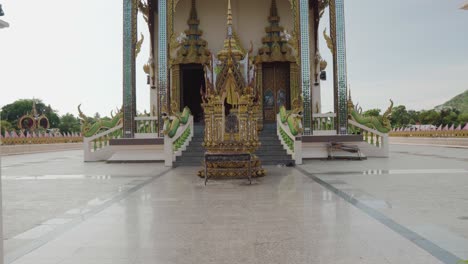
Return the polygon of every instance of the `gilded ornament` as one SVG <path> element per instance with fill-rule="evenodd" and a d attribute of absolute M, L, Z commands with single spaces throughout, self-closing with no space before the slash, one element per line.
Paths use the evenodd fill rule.
<path fill-rule="evenodd" d="M 205 129 L 203 146 L 208 153 L 250 153 L 252 156 L 252 176 L 257 177 L 265 175 L 265 171 L 261 166 L 261 162 L 253 153 L 257 150 L 260 145 L 257 126 L 258 104 L 254 101 L 255 97 L 253 88 L 247 85 L 248 76 L 244 76 L 240 69 L 240 65 L 239 58 L 240 50 L 232 45 L 235 41 L 232 32 L 232 14 L 229 1 L 228 8 L 227 29 L 227 37 L 224 44 L 225 48 L 224 52 L 220 56 L 220 71 L 217 80 L 212 82 L 213 89 L 208 93 L 204 95 L 203 104 L 205 123 Z M 245 176 L 241 168 L 244 168 L 249 164 L 244 161 L 230 160 L 225 160 L 206 163 L 208 170 L 208 176 L 235 177 Z M 201 169 L 198 174 L 200 177 L 204 177 L 205 171 Z M 245 61 L 249 65 L 249 59 Z M 207 68 L 212 66 L 206 65 Z M 254 82 L 251 86 L 255 86 Z"/>

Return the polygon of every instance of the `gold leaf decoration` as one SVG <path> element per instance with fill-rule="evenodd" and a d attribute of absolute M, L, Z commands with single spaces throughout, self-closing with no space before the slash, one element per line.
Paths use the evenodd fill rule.
<path fill-rule="evenodd" d="M 323 35 L 326 41 L 328 47 L 332 54 L 333 54 L 333 52 L 334 48 L 332 39 L 326 32 L 327 29 L 325 28 L 323 32 Z"/>
<path fill-rule="evenodd" d="M 144 41 L 144 36 L 141 32 L 140 34 L 140 40 L 137 41 L 135 51 L 136 52 L 135 56 L 137 57 L 141 50 L 142 45 Z"/>

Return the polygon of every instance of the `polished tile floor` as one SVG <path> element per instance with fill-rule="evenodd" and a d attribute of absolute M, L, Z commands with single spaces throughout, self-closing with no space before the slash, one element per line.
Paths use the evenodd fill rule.
<path fill-rule="evenodd" d="M 194 176 L 197 168 L 177 168 L 160 175 L 141 185 L 125 192 L 123 196 L 88 214 L 80 221 L 64 224 L 64 228 L 52 236 L 41 237 L 35 247 L 31 246 L 29 252 L 17 258 L 14 264 L 24 264 L 119 263 L 131 264 L 156 263 L 352 263 L 440 263 L 436 258 L 343 199 L 295 168 L 267 167 L 268 176 L 255 181 L 253 185 L 248 185 L 246 180 L 213 180 L 205 187 L 202 180 Z"/>

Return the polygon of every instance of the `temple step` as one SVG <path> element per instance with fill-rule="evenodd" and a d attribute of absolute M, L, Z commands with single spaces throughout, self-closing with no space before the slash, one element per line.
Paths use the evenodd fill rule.
<path fill-rule="evenodd" d="M 260 132 L 259 137 L 261 143 L 260 147 L 255 154 L 259 157 L 262 162 L 262 165 L 273 165 L 290 166 L 294 166 L 295 162 L 292 158 L 284 149 L 277 135 L 276 124 L 264 124 L 263 131 Z"/>
<path fill-rule="evenodd" d="M 277 135 L 276 124 L 265 124 L 263 131 L 260 132 L 259 137 L 261 142 L 261 146 L 255 154 L 259 157 L 263 165 L 295 166 L 295 163 L 291 156 L 284 149 Z M 201 166 L 205 151 L 202 145 L 204 129 L 203 125 L 197 124 L 194 127 L 194 136 L 190 144 L 180 157 L 178 157 L 174 163 L 174 167 L 187 166 Z"/>

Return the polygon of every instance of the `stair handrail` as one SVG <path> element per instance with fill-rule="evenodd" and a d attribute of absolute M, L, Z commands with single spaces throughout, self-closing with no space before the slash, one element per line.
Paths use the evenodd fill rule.
<path fill-rule="evenodd" d="M 93 157 L 94 153 L 103 149 L 108 146 L 109 146 L 109 140 L 115 138 L 112 136 L 108 136 L 118 131 L 123 129 L 123 124 L 120 124 L 110 129 L 97 134 L 90 137 L 83 137 L 84 162 L 85 161 L 93 161 L 97 160 Z M 94 142 L 94 146 L 90 145 Z M 99 148 L 96 147 L 99 146 Z"/>
<path fill-rule="evenodd" d="M 287 153 L 292 156 L 292 157 L 298 165 L 302 164 L 302 133 L 299 133 L 295 136 L 292 134 L 288 124 L 281 122 L 281 116 L 279 112 L 277 115 L 277 135 Z"/>
<path fill-rule="evenodd" d="M 355 121 L 349 118 L 348 123 L 348 124 L 358 128 L 362 130 L 363 140 L 373 146 L 377 148 L 381 149 L 383 156 L 387 156 L 388 158 L 389 152 L 389 145 L 388 134 L 380 132 L 377 130 L 370 128 Z"/>
<path fill-rule="evenodd" d="M 123 128 L 123 124 L 120 124 L 108 130 L 102 132 L 98 134 L 94 135 L 90 137 L 84 137 L 84 141 L 85 140 L 91 141 L 99 138 L 110 134 L 118 130 Z"/>
<path fill-rule="evenodd" d="M 181 154 L 182 151 L 186 149 L 194 135 L 194 118 L 191 114 L 187 123 L 185 124 L 181 124 L 178 128 L 176 134 L 172 138 L 167 135 L 168 134 L 164 135 L 164 142 L 165 162 L 165 166 L 171 167 L 177 156 Z"/>
<path fill-rule="evenodd" d="M 377 130 L 370 128 L 355 121 L 351 119 L 349 119 L 348 122 L 350 124 L 361 129 L 372 133 L 378 135 L 382 137 L 386 136 L 387 134 L 380 132 Z"/>

